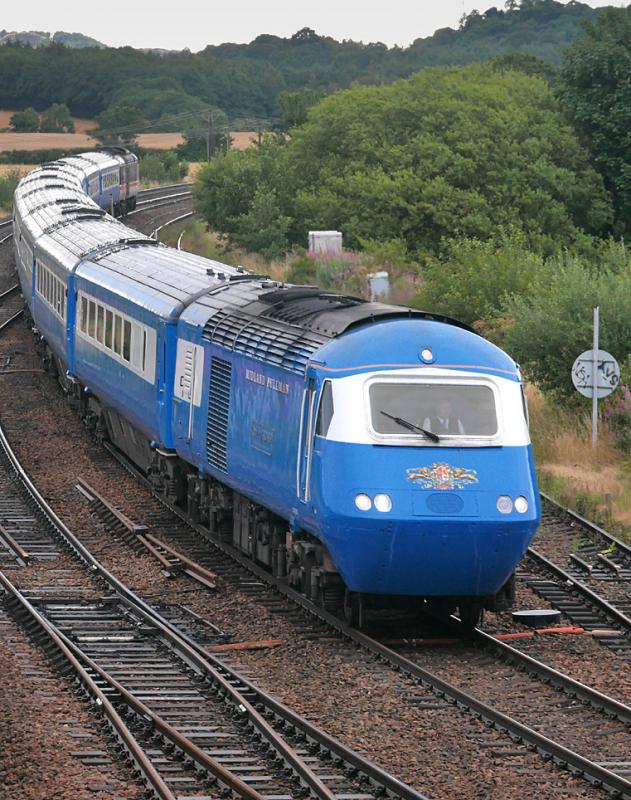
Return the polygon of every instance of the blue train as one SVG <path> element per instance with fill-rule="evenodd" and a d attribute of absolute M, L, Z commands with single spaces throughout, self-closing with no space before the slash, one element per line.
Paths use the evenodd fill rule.
<path fill-rule="evenodd" d="M 348 620 L 357 625 L 366 606 L 411 603 L 451 612 L 458 606 L 462 618 L 474 624 L 483 608 L 503 608 L 512 601 L 513 571 L 538 526 L 540 507 L 519 368 L 508 355 L 455 320 L 405 308 L 369 302 L 307 286 L 293 286 L 160 245 L 130 229 L 105 212 L 124 202 L 119 172 L 119 198 L 107 193 L 107 153 L 44 164 L 20 182 L 14 200 L 15 255 L 20 282 L 49 366 L 55 371 L 65 392 L 97 434 L 110 440 L 149 476 L 157 490 L 186 509 L 191 518 L 327 608 L 343 607 Z"/>

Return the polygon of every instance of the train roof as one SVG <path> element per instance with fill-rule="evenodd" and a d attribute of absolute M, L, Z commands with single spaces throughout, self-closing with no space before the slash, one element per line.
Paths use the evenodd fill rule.
<path fill-rule="evenodd" d="M 279 283 L 262 276 L 244 274 L 226 278 L 216 287 L 197 299 L 183 314 L 183 318 L 191 324 L 202 327 L 204 340 L 302 374 L 312 356 L 330 341 L 356 327 L 390 319 L 425 319 L 461 328 L 473 333 L 468 326 L 445 316 L 403 307 L 371 302 L 310 286 L 297 286 Z"/>
<path fill-rule="evenodd" d="M 220 284 L 227 277 L 239 275 L 243 270 L 198 256 L 169 248 L 154 241 L 139 239 L 137 243 L 124 242 L 119 247 L 113 246 L 108 252 L 106 248 L 91 258 L 86 258 L 77 271 L 77 275 L 110 289 L 140 305 L 144 308 L 163 317 L 173 319 L 179 317 L 185 308 Z"/>
<path fill-rule="evenodd" d="M 374 325 L 353 328 L 349 334 L 332 339 L 312 357 L 311 362 L 325 373 L 335 377 L 341 377 L 353 373 L 389 370 L 424 369 L 430 372 L 445 370 L 470 373 L 487 374 L 511 380 L 519 380 L 519 369 L 511 357 L 491 342 L 464 327 L 443 324 L 429 315 L 425 317 L 401 317 L 376 319 Z"/>

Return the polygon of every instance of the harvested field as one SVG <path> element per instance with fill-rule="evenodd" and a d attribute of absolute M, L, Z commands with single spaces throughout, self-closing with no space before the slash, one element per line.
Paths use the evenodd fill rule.
<path fill-rule="evenodd" d="M 162 150 L 173 149 L 180 144 L 184 143 L 184 137 L 179 133 L 152 133 L 150 134 L 140 134 L 138 137 L 138 142 L 140 146 L 150 149 L 160 149 Z"/>
<path fill-rule="evenodd" d="M 22 176 L 26 174 L 36 167 L 36 165 L 30 164 L 0 164 L 0 178 L 5 176 L 10 173 L 17 170 L 20 174 Z"/>
<path fill-rule="evenodd" d="M 96 147 L 99 142 L 83 133 L 68 134 L 62 133 L 0 133 L 0 151 L 26 150 L 85 148 Z M 183 137 L 176 133 L 157 133 L 153 134 L 143 134 L 138 137 L 139 143 L 142 147 L 157 149 L 172 149 L 183 141 Z"/>
<path fill-rule="evenodd" d="M 86 131 L 92 129 L 97 125 L 93 120 L 76 120 L 77 132 L 73 134 L 61 133 L 0 133 L 0 151 L 25 150 L 56 149 L 89 148 L 97 146 L 98 142 L 87 135 Z M 185 141 L 181 133 L 148 133 L 138 135 L 138 142 L 141 147 L 152 149 L 164 150 L 173 149 Z M 257 132 L 231 132 L 232 148 L 240 150 L 250 147 L 257 137 Z M 0 129 L 9 127 L 9 118 L 14 112 L 3 110 L 0 114 Z"/>
<path fill-rule="evenodd" d="M 252 146 L 257 140 L 258 135 L 256 131 L 240 131 L 236 132 L 231 132 L 230 135 L 232 140 L 231 145 L 231 149 L 242 150 L 246 149 Z"/>
<path fill-rule="evenodd" d="M 55 149 L 65 149 L 89 147 L 97 143 L 85 134 L 77 133 L 73 134 L 59 133 L 0 133 L 0 151 Z"/>

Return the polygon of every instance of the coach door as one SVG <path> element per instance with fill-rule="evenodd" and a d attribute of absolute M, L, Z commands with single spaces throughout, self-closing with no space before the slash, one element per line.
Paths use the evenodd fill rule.
<path fill-rule="evenodd" d="M 308 377 L 308 383 L 303 395 L 300 431 L 300 443 L 298 455 L 297 474 L 297 494 L 300 501 L 304 503 L 308 502 L 310 495 L 311 466 L 314 428 L 314 420 L 316 393 L 315 379 Z"/>

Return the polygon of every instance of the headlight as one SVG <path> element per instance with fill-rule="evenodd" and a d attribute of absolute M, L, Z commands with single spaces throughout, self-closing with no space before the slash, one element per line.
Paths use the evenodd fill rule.
<path fill-rule="evenodd" d="M 496 505 L 499 512 L 503 514 L 510 514 L 513 509 L 513 500 L 508 496 L 502 495 L 497 498 Z"/>
<path fill-rule="evenodd" d="M 370 497 L 367 494 L 361 493 L 355 496 L 355 504 L 359 511 L 369 511 L 372 506 L 372 502 Z"/>
<path fill-rule="evenodd" d="M 374 498 L 374 505 L 376 510 L 380 512 L 385 513 L 391 511 L 392 507 L 392 501 L 389 495 L 385 494 L 377 494 Z"/>
<path fill-rule="evenodd" d="M 527 513 L 529 505 L 527 499 L 523 496 L 518 496 L 515 501 L 515 510 L 520 513 Z"/>

